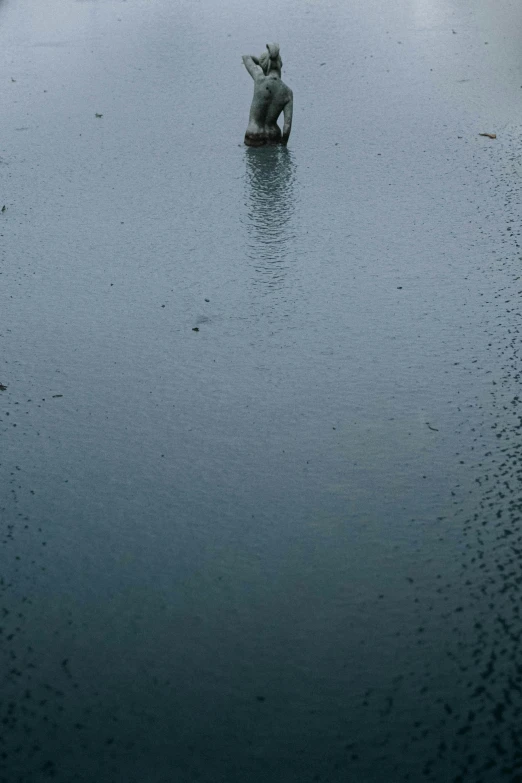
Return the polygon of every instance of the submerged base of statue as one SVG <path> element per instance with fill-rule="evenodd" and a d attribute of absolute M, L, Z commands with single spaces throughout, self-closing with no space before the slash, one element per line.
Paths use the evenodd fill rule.
<path fill-rule="evenodd" d="M 276 133 L 272 129 L 270 132 L 264 131 L 250 132 L 247 130 L 244 140 L 245 145 L 253 147 L 269 146 L 273 146 L 281 144 L 285 146 L 287 142 L 283 140 L 281 130 L 278 128 Z"/>

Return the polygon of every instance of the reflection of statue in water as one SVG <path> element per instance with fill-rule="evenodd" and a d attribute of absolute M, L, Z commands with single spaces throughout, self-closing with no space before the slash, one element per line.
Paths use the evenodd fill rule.
<path fill-rule="evenodd" d="M 278 146 L 268 149 L 247 149 L 246 154 L 248 197 L 247 229 L 250 236 L 250 256 L 256 263 L 256 271 L 262 274 L 262 280 L 274 282 L 274 277 L 284 277 L 286 265 L 282 265 L 295 241 L 295 190 L 294 186 L 296 173 L 291 151 L 283 147 Z"/>
<path fill-rule="evenodd" d="M 293 107 L 293 92 L 281 79 L 282 61 L 279 52 L 279 44 L 267 44 L 267 51 L 258 57 L 243 55 L 243 63 L 254 80 L 254 94 L 250 110 L 249 122 L 245 137 L 245 143 L 249 146 L 264 146 L 270 144 L 287 144 L 291 131 Z M 282 134 L 277 122 L 279 115 L 284 112 L 284 125 Z"/>

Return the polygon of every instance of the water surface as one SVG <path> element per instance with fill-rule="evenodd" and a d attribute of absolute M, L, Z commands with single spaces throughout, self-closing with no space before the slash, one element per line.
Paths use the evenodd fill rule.
<path fill-rule="evenodd" d="M 52 1 L 51 7 L 5 0 L 0 5 L 2 74 L 0 262 L 0 391 L 2 576 L 1 780 L 10 783 L 233 781 L 477 781 L 520 780 L 520 581 L 519 330 L 520 68 L 515 4 L 436 2 L 270 2 L 256 9 L 239 2 Z M 253 86 L 240 60 L 275 39 L 281 42 L 285 79 L 295 92 L 295 124 L 288 149 L 247 149 L 242 143 Z"/>

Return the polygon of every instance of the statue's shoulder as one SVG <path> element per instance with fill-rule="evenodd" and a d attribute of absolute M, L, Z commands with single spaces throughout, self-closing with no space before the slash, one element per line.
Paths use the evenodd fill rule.
<path fill-rule="evenodd" d="M 260 68 L 260 72 L 255 74 L 253 78 L 257 85 L 258 84 L 263 84 L 267 79 L 266 75 L 265 75 L 261 69 Z"/>

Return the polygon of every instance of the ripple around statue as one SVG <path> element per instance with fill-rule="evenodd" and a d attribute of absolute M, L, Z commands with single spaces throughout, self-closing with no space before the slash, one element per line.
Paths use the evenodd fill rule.
<path fill-rule="evenodd" d="M 293 108 L 293 92 L 281 79 L 282 62 L 279 51 L 279 45 L 274 43 L 266 46 L 267 50 L 259 57 L 244 55 L 242 59 L 247 70 L 254 80 L 254 94 L 250 110 L 249 122 L 245 136 L 245 144 L 249 146 L 261 146 L 277 144 L 287 144 L 291 131 Z M 284 115 L 284 125 L 282 133 L 277 121 L 282 111 Z"/>

